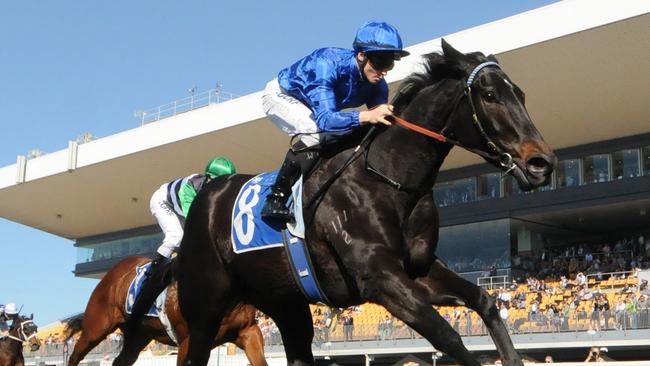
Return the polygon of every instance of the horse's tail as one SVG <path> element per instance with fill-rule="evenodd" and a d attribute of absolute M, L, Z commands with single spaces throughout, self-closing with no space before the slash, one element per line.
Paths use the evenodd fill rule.
<path fill-rule="evenodd" d="M 127 320 L 124 328 L 125 343 L 129 337 L 135 337 L 138 332 L 139 325 L 141 324 L 145 314 L 150 307 L 163 290 L 173 281 L 172 270 L 173 265 L 176 261 L 175 258 L 166 263 L 162 264 L 160 268 L 149 278 L 145 280 L 143 287 L 138 295 L 132 308 L 131 314 Z"/>
<path fill-rule="evenodd" d="M 84 313 L 80 313 L 67 320 L 67 323 L 63 331 L 63 335 L 65 342 L 69 339 L 74 335 L 82 330 L 83 319 Z"/>

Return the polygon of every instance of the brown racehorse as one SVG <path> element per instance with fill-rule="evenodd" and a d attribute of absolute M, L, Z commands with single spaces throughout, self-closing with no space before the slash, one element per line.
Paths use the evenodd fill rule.
<path fill-rule="evenodd" d="M 149 261 L 147 257 L 129 257 L 116 264 L 101 280 L 91 295 L 84 314 L 70 320 L 65 331 L 67 339 L 81 330 L 80 336 L 69 359 L 68 366 L 77 366 L 87 353 L 118 328 L 123 329 L 128 315 L 125 309 L 125 303 L 129 287 L 135 276 L 135 268 Z M 236 307 L 222 322 L 218 333 L 213 342 L 213 347 L 231 341 L 244 351 L 252 365 L 266 366 L 262 334 L 255 321 L 255 307 L 243 304 Z M 135 348 L 136 354 L 127 358 L 135 361 L 139 352 L 153 339 L 168 345 L 176 345 L 166 332 L 160 320 L 154 317 L 146 317 Z M 167 315 L 176 333 L 179 344 L 186 340 L 188 332 L 187 325 L 180 312 L 177 297 L 176 281 L 168 289 L 165 304 Z M 185 355 L 178 353 L 179 364 L 184 359 Z"/>
<path fill-rule="evenodd" d="M 19 316 L 13 322 L 12 326 L 9 331 L 9 335 L 0 339 L 0 366 L 24 366 L 23 348 L 23 344 L 27 343 L 30 347 L 31 352 L 39 349 L 40 345 L 40 341 L 37 336 L 37 327 L 33 321 L 33 315 L 29 317 Z"/>

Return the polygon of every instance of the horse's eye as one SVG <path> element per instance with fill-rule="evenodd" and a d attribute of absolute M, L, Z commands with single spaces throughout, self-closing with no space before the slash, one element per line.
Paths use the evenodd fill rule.
<path fill-rule="evenodd" d="M 496 93 L 493 91 L 485 91 L 487 92 L 483 93 L 483 99 L 487 102 L 492 103 L 497 102 L 497 100 Z"/>

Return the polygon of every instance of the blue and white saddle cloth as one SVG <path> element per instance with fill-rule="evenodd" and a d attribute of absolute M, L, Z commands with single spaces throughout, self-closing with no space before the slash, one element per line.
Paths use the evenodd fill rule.
<path fill-rule="evenodd" d="M 271 187 L 277 178 L 277 171 L 272 172 L 262 173 L 252 178 L 242 186 L 235 202 L 232 213 L 232 226 L 231 235 L 234 253 L 238 253 L 283 246 L 282 225 L 276 220 L 266 220 L 261 217 L 261 211 Z M 293 186 L 293 194 L 288 203 L 297 221 L 288 225 L 289 232 L 294 236 L 304 239 L 304 224 L 302 218 L 302 178 Z"/>
<path fill-rule="evenodd" d="M 141 266 L 135 267 L 136 274 L 128 289 L 128 293 L 126 298 L 125 309 L 128 315 L 132 313 L 132 308 L 136 298 L 140 292 L 145 279 L 145 274 L 152 263 L 149 262 Z M 164 294 L 166 297 L 166 288 L 152 305 L 145 316 L 158 317 L 160 311 L 164 305 Z"/>
<path fill-rule="evenodd" d="M 232 212 L 232 221 L 231 236 L 234 253 L 239 253 L 284 246 L 293 271 L 294 277 L 303 294 L 308 298 L 316 302 L 325 303 L 329 302 L 319 286 L 310 260 L 308 251 L 304 243 L 304 224 L 302 212 L 302 177 L 294 184 L 292 196 L 289 201 L 290 208 L 295 218 L 295 222 L 288 224 L 287 229 L 283 232 L 281 223 L 276 220 L 266 220 L 261 217 L 261 211 L 271 187 L 276 179 L 278 173 L 274 171 L 255 176 L 243 185 L 236 199 Z"/>
<path fill-rule="evenodd" d="M 165 302 L 167 295 L 167 288 L 165 288 L 152 305 L 149 310 L 145 315 L 152 317 L 158 317 L 172 341 L 178 344 L 176 334 L 167 316 L 165 308 Z M 151 261 L 135 268 L 136 275 L 129 286 L 125 303 L 125 310 L 127 314 L 131 314 L 134 303 L 142 288 L 145 279 L 145 275 L 151 264 Z"/>

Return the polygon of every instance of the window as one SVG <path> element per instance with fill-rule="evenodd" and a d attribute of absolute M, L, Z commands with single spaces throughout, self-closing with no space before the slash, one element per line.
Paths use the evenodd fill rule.
<path fill-rule="evenodd" d="M 437 204 L 440 207 L 470 202 L 476 200 L 476 177 L 467 178 L 441 183 L 434 187 L 434 196 Z"/>
<path fill-rule="evenodd" d="M 494 266 L 498 268 L 509 268 L 511 255 L 510 232 L 510 220 L 505 218 L 497 220 L 450 226 L 440 228 L 440 239 L 436 254 L 444 260 L 450 268 L 457 272 L 482 271 Z"/>
<path fill-rule="evenodd" d="M 647 146 L 642 149 L 642 156 L 643 162 L 642 160 L 643 170 L 645 175 L 650 175 L 650 146 Z"/>
<path fill-rule="evenodd" d="M 640 176 L 639 151 L 638 149 L 626 149 L 613 153 L 613 179 L 631 178 Z"/>
<path fill-rule="evenodd" d="M 153 233 L 138 236 L 108 241 L 80 246 L 77 249 L 77 263 L 84 263 L 109 259 L 118 258 L 135 255 L 146 254 L 156 251 L 163 238 L 162 233 Z"/>
<path fill-rule="evenodd" d="M 481 175 L 477 179 L 477 199 L 481 200 L 493 198 L 497 198 L 501 197 L 501 173 L 489 173 Z"/>
<path fill-rule="evenodd" d="M 519 184 L 515 178 L 511 176 L 509 176 L 504 179 L 504 194 L 505 196 L 509 196 L 516 195 L 524 193 L 519 186 Z"/>
<path fill-rule="evenodd" d="M 609 169 L 609 154 L 598 154 L 583 158 L 583 184 L 599 183 L 606 182 L 610 180 Z"/>
<path fill-rule="evenodd" d="M 580 182 L 580 159 L 567 159 L 559 162 L 556 171 L 556 187 L 560 188 L 563 187 L 569 187 L 578 186 Z"/>

